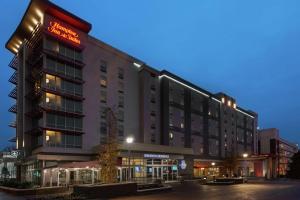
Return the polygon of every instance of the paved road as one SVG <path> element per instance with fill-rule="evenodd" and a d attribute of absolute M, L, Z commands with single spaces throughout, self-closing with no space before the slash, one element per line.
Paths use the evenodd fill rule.
<path fill-rule="evenodd" d="M 188 183 L 174 185 L 173 191 L 156 194 L 147 195 L 141 196 L 136 196 L 121 198 L 117 198 L 114 200 L 180 200 L 184 199 L 193 200 L 234 200 L 300 200 L 300 182 L 274 182 L 252 183 L 236 185 L 226 186 L 215 186 L 201 185 L 197 183 L 193 182 L 186 182 Z"/>
<path fill-rule="evenodd" d="M 118 198 L 114 198 L 114 200 L 180 200 L 184 199 L 193 200 L 255 200 L 300 200 L 300 182 L 286 181 L 279 181 L 273 182 L 250 183 L 245 184 L 226 186 L 215 186 L 201 185 L 197 183 L 193 182 L 186 182 L 182 184 L 173 184 L 173 190 L 168 192 L 160 192 L 162 193 L 126 197 Z M 24 197 L 18 197 L 12 196 L 2 192 L 0 192 L 0 200 L 24 200 Z"/>

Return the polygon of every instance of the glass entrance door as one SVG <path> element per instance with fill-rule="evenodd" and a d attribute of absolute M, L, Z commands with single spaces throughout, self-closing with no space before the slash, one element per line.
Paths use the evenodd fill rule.
<path fill-rule="evenodd" d="M 162 177 L 162 167 L 153 167 L 153 179 L 161 179 Z"/>

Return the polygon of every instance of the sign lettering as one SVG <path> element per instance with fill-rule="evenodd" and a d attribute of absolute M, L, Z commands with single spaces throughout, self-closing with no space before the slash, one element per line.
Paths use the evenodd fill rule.
<path fill-rule="evenodd" d="M 62 25 L 58 22 L 52 21 L 50 21 L 48 28 L 47 28 L 49 32 L 59 36 L 74 43 L 79 44 L 81 43 L 78 33 L 77 33 L 71 29 L 66 27 Z"/>

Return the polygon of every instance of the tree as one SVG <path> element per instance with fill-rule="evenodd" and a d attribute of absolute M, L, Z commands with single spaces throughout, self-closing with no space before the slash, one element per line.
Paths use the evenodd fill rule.
<path fill-rule="evenodd" d="M 300 179 L 300 151 L 296 152 L 298 153 L 295 153 L 291 159 L 291 162 L 289 162 L 289 168 L 287 172 L 287 177 L 295 179 Z"/>
<path fill-rule="evenodd" d="M 7 179 L 10 175 L 10 174 L 7 167 L 5 166 L 3 166 L 1 173 L 1 177 L 5 179 Z"/>
<path fill-rule="evenodd" d="M 233 156 L 227 157 L 224 161 L 224 166 L 227 172 L 230 177 L 232 176 L 234 172 L 234 168 L 236 167 L 237 163 L 237 159 L 236 157 L 232 155 Z"/>
<path fill-rule="evenodd" d="M 117 128 L 117 121 L 113 111 L 109 108 L 106 111 L 106 115 L 108 131 L 108 135 L 107 142 L 101 146 L 99 154 L 99 162 L 101 169 L 100 174 L 102 183 L 113 183 L 117 182 L 117 161 L 119 153 L 118 149 L 118 145 L 116 136 Z"/>

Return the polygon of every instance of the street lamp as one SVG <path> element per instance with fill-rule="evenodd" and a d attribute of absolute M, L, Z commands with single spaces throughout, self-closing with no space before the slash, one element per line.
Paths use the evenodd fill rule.
<path fill-rule="evenodd" d="M 130 144 L 132 144 L 134 140 L 134 138 L 130 136 L 126 138 L 126 142 L 128 145 L 128 165 L 129 171 L 128 169 L 129 175 L 128 181 L 129 180 L 131 180 L 131 169 L 130 162 L 131 152 L 129 146 L 130 148 Z"/>
<path fill-rule="evenodd" d="M 133 143 L 134 139 L 133 137 L 127 137 L 126 139 L 126 143 L 130 144 Z"/>
<path fill-rule="evenodd" d="M 247 152 L 246 154 L 245 152 L 243 155 L 243 158 L 247 158 L 248 156 Z"/>

